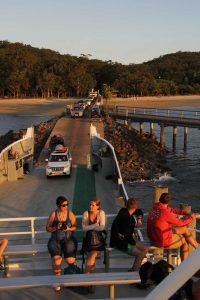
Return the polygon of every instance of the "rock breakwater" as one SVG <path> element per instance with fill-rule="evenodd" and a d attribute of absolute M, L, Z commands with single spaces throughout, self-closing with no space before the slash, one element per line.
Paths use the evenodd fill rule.
<path fill-rule="evenodd" d="M 133 128 L 130 124 L 126 125 L 118 123 L 109 117 L 105 122 L 105 138 L 114 146 L 116 154 L 119 164 L 123 179 L 123 180 L 128 181 L 149 180 L 153 178 L 155 174 L 163 172 L 167 170 L 166 161 L 165 159 L 166 149 L 161 147 L 157 141 L 155 135 L 151 136 L 149 133 L 145 133 L 140 136 L 139 131 Z"/>
<path fill-rule="evenodd" d="M 47 140 L 59 117 L 55 117 L 45 122 L 41 122 L 40 124 L 34 126 L 34 163 L 36 164 L 40 154 Z M 9 131 L 4 135 L 0 136 L 0 152 L 9 145 L 18 140 L 21 139 L 26 132 L 26 129 L 21 129 L 15 132 L 11 130 Z"/>

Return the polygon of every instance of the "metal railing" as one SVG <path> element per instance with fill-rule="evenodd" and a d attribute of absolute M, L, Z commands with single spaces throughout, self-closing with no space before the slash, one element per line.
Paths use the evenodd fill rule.
<path fill-rule="evenodd" d="M 19 236 L 21 236 L 21 240 L 24 235 L 26 239 L 26 241 L 30 241 L 33 246 L 36 242 L 37 238 L 45 233 L 46 237 L 49 237 L 50 233 L 46 231 L 46 223 L 48 219 L 48 216 L 45 216 L 41 217 L 33 217 L 11 218 L 0 218 L 0 236 L 9 237 L 7 236 L 12 237 L 18 236 L 17 240 L 19 242 L 20 241 L 20 237 Z M 107 214 L 106 217 L 107 222 L 107 227 L 110 228 L 110 225 L 113 219 L 116 215 L 117 214 Z M 78 230 L 77 228 L 76 232 L 84 232 L 81 228 L 80 222 L 82 218 L 82 215 L 77 215 L 76 217 L 78 225 Z M 2 226 L 3 223 L 7 224 L 5 225 L 7 226 Z M 2 231 L 4 230 L 5 227 L 7 231 Z"/>
<path fill-rule="evenodd" d="M 108 146 L 112 153 L 115 164 L 117 170 L 118 178 L 117 177 L 118 183 L 117 181 L 119 188 L 119 195 L 123 197 L 125 202 L 129 199 L 128 195 L 126 191 L 121 172 L 116 155 L 114 148 L 111 143 L 109 143 L 106 139 L 102 138 L 98 133 L 97 134 L 96 127 L 91 124 L 90 129 L 90 134 L 91 140 L 93 136 L 94 137 L 97 139 L 99 139 L 99 141 L 104 143 Z"/>
<path fill-rule="evenodd" d="M 158 116 L 169 117 L 169 118 L 173 117 L 183 119 L 187 119 L 200 120 L 200 110 L 193 111 L 180 109 L 165 109 L 147 108 L 133 107 L 121 106 L 117 106 L 113 108 L 112 107 L 111 111 L 116 113 L 116 114 L 120 113 L 121 115 L 122 113 L 125 115 L 145 115 Z"/>

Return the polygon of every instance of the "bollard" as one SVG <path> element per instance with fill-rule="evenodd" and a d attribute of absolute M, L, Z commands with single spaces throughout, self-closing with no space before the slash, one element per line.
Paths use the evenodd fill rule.
<path fill-rule="evenodd" d="M 162 194 L 163 193 L 168 193 L 168 187 L 162 186 L 154 186 L 153 199 L 153 203 L 155 203 L 159 202 L 160 197 Z"/>

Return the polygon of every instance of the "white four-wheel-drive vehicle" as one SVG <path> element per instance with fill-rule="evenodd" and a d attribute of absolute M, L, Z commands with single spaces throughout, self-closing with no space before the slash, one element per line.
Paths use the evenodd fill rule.
<path fill-rule="evenodd" d="M 65 147 L 62 145 L 57 145 L 55 151 L 54 151 L 50 154 L 49 159 L 46 160 L 48 163 L 46 167 L 46 175 L 47 177 L 56 176 L 67 176 L 69 177 L 71 175 L 72 161 L 71 155 L 67 147 Z"/>

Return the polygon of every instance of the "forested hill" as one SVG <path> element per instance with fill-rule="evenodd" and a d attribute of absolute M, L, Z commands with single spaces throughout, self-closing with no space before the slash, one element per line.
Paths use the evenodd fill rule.
<path fill-rule="evenodd" d="M 126 97 L 132 95 L 142 96 L 151 95 L 200 94 L 200 52 L 179 52 L 172 54 L 165 55 L 151 61 L 140 64 L 135 64 L 123 65 L 119 63 L 110 61 L 103 61 L 89 58 L 88 54 L 78 57 L 67 54 L 63 56 L 57 52 L 47 49 L 40 49 L 19 43 L 11 43 L 7 41 L 0 41 L 0 97 L 58 97 L 77 96 L 86 96 L 92 87 L 103 92 L 103 90 L 117 91 L 118 95 Z"/>

